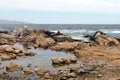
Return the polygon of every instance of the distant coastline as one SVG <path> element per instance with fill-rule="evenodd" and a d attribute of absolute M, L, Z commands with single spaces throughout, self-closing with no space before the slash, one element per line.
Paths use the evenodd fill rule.
<path fill-rule="evenodd" d="M 0 19 L 0 24 L 34 24 L 32 23 L 22 21 L 10 20 L 6 20 Z"/>

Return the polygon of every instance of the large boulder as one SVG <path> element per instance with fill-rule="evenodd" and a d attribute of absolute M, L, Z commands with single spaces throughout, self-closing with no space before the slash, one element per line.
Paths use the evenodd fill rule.
<path fill-rule="evenodd" d="M 97 31 L 93 36 L 94 41 L 99 45 L 108 46 L 119 45 L 120 44 L 118 40 L 116 38 L 112 37 L 111 37 L 100 31 Z"/>

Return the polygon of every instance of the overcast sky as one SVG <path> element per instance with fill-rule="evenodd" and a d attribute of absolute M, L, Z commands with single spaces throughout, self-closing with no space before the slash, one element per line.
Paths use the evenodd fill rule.
<path fill-rule="evenodd" d="M 0 0 L 0 17 L 1 19 L 14 20 L 24 21 L 36 23 L 47 24 L 67 24 L 103 24 L 120 24 L 120 0 Z"/>

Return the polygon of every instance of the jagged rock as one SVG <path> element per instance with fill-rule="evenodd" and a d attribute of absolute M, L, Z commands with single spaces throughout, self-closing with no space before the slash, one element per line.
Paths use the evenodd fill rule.
<path fill-rule="evenodd" d="M 116 38 L 112 37 L 111 37 L 107 35 L 101 31 L 97 31 L 93 36 L 93 38 L 96 43 L 100 45 L 107 46 L 113 46 L 114 45 L 115 46 L 120 44 L 118 40 Z"/>
<path fill-rule="evenodd" d="M 6 67 L 6 70 L 11 72 L 16 71 L 22 71 L 23 69 L 23 67 L 18 65 L 13 62 L 9 62 Z"/>
<path fill-rule="evenodd" d="M 35 71 L 38 75 L 46 75 L 44 74 L 49 73 L 51 72 L 47 69 L 41 68 L 36 68 Z"/>

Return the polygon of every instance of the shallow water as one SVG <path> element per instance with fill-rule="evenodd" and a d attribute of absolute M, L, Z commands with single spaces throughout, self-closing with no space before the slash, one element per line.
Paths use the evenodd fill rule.
<path fill-rule="evenodd" d="M 58 58 L 71 56 L 69 57 L 77 58 L 74 56 L 75 55 L 70 53 L 64 52 L 60 52 L 52 51 L 49 49 L 43 50 L 45 49 L 38 48 L 36 49 L 30 45 L 24 45 L 17 43 L 13 46 L 15 46 L 21 49 L 25 52 L 27 52 L 31 51 L 36 53 L 36 55 L 34 56 L 29 56 L 25 58 L 18 58 L 14 60 L 1 61 L 1 67 L 5 67 L 10 61 L 12 61 L 19 65 L 23 66 L 23 70 L 24 69 L 28 68 L 29 63 L 30 64 L 30 68 L 33 70 L 36 68 L 45 68 L 50 70 L 51 72 L 52 73 L 56 71 L 56 70 L 63 69 L 71 65 L 75 65 L 73 64 L 61 66 L 57 67 L 59 66 L 53 66 L 51 60 L 51 58 Z M 12 72 L 14 73 L 9 73 L 9 76 L 16 77 L 20 77 L 20 74 L 22 73 L 18 72 Z M 7 70 L 5 68 L 0 72 L 2 75 L 2 71 L 3 71 Z M 31 77 L 35 76 L 34 77 L 37 75 L 31 75 Z"/>

